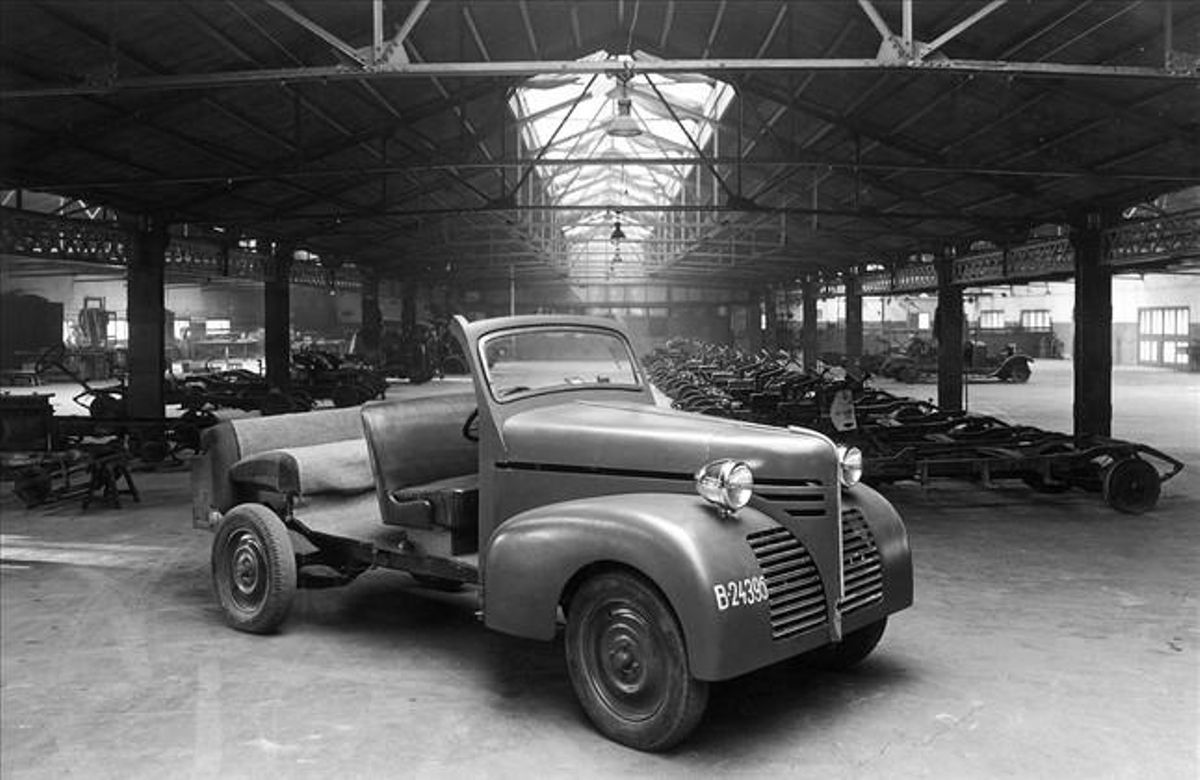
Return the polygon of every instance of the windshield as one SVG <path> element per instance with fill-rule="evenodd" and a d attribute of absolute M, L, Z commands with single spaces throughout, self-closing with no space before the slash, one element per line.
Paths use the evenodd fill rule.
<path fill-rule="evenodd" d="M 548 389 L 640 388 L 640 380 L 628 343 L 615 332 L 592 328 L 542 328 L 496 332 L 481 339 L 479 348 L 490 392 L 495 400 L 506 401 Z"/>

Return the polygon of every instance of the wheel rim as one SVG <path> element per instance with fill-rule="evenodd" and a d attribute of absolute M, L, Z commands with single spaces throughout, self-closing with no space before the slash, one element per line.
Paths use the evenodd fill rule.
<path fill-rule="evenodd" d="M 1156 501 L 1159 484 L 1157 471 L 1143 461 L 1134 459 L 1115 464 L 1109 485 L 1111 502 L 1115 507 L 1129 511 L 1144 511 L 1152 507 Z"/>
<path fill-rule="evenodd" d="M 653 716 L 661 707 L 667 692 L 666 665 L 663 652 L 663 637 L 648 617 L 627 601 L 609 601 L 595 610 L 584 627 L 584 661 L 588 680 L 598 696 L 612 712 L 629 721 L 644 721 Z"/>
<path fill-rule="evenodd" d="M 229 541 L 229 555 L 228 586 L 230 597 L 235 607 L 244 612 L 256 612 L 264 602 L 268 587 L 268 564 L 266 554 L 261 540 L 250 531 L 242 530 L 232 535 Z"/>

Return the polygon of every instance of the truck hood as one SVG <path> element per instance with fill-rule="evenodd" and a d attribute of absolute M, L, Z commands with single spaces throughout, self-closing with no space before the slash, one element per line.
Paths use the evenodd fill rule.
<path fill-rule="evenodd" d="M 598 401 L 578 401 L 529 409 L 507 418 L 502 435 L 509 463 L 574 467 L 590 471 L 608 471 L 632 475 L 690 476 L 701 466 L 715 459 L 732 458 L 745 461 L 754 471 L 756 481 L 791 482 L 801 479 L 819 479 L 824 484 L 837 484 L 837 457 L 833 443 L 821 434 L 803 429 L 786 429 L 667 409 L 647 404 Z"/>

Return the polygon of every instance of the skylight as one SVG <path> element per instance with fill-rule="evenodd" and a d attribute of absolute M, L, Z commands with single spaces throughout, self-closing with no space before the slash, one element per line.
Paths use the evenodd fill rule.
<path fill-rule="evenodd" d="M 695 158 L 694 143 L 704 150 L 713 137 L 714 127 L 734 96 L 731 86 L 703 75 L 635 74 L 626 81 L 603 75 L 535 76 L 514 92 L 509 104 L 520 125 L 521 138 L 530 156 L 540 156 L 536 171 L 551 203 L 568 206 L 596 206 L 596 210 L 557 211 L 556 224 L 568 241 L 567 265 L 571 275 L 588 277 L 641 276 L 645 275 L 645 247 L 663 213 L 621 210 L 623 206 L 665 206 L 676 202 L 692 167 L 691 163 L 640 165 L 638 158 Z M 640 133 L 630 136 L 612 135 L 608 131 L 622 97 L 629 100 L 629 116 Z M 586 62 L 613 58 L 603 49 L 580 60 Z M 573 160 L 613 160 L 606 164 L 570 165 Z M 636 66 L 636 58 L 623 56 L 617 59 L 629 59 Z M 620 241 L 613 241 L 614 234 L 624 235 Z"/>

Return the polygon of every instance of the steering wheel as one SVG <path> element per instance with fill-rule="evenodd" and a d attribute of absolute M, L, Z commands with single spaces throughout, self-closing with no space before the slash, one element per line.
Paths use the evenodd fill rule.
<path fill-rule="evenodd" d="M 461 429 L 461 434 L 467 441 L 475 442 L 479 442 L 479 411 L 477 407 L 467 417 Z"/>

